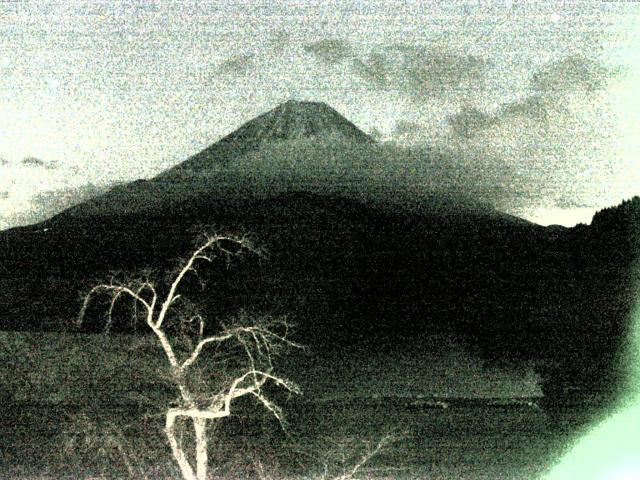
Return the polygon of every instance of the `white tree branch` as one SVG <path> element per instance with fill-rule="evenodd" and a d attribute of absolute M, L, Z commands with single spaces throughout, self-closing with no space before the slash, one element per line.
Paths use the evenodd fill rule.
<path fill-rule="evenodd" d="M 206 252 L 216 245 L 227 259 L 245 249 L 258 253 L 245 239 L 217 235 L 207 237 L 205 242 L 195 250 L 172 278 L 166 295 L 160 298 L 155 285 L 146 277 L 124 285 L 113 280 L 108 284 L 97 285 L 86 295 L 77 322 L 82 323 L 91 299 L 96 295 L 105 293 L 111 296 L 107 312 L 108 317 L 107 330 L 111 325 L 116 302 L 122 297 L 129 296 L 134 300 L 134 320 L 138 318 L 138 303 L 146 309 L 146 322 L 162 347 L 170 367 L 171 378 L 180 393 L 180 406 L 166 410 L 165 430 L 172 453 L 180 468 L 183 478 L 187 480 L 205 480 L 207 464 L 206 431 L 207 421 L 229 416 L 233 400 L 246 395 L 254 395 L 282 424 L 282 411 L 276 404 L 269 400 L 261 388 L 269 381 L 293 393 L 301 393 L 296 385 L 272 374 L 272 355 L 276 354 L 281 346 L 300 346 L 287 338 L 289 326 L 286 322 L 267 317 L 249 325 L 242 323 L 231 328 L 223 327 L 219 334 L 204 337 L 205 319 L 196 311 L 190 311 L 189 302 L 180 302 L 183 326 L 197 322 L 197 342 L 194 347 L 190 335 L 194 335 L 193 329 L 187 328 L 189 351 L 181 362 L 163 325 L 170 309 L 181 297 L 178 291 L 187 273 L 195 270 L 196 261 L 213 262 L 216 256 Z M 244 373 L 225 382 L 221 391 L 214 395 L 203 396 L 202 392 L 192 391 L 192 383 L 200 381 L 200 369 L 188 370 L 198 359 L 207 345 L 214 343 L 220 344 L 234 339 L 243 350 L 246 361 Z M 193 423 L 196 435 L 196 469 L 191 465 L 176 435 L 176 421 L 178 417 L 189 417 Z M 270 328 L 284 327 L 284 334 L 278 334 Z M 202 405 L 204 398 L 211 402 L 206 406 Z M 222 366 L 222 376 L 226 373 Z M 235 247 L 230 248 L 230 241 Z"/>
<path fill-rule="evenodd" d="M 220 336 L 214 336 L 208 337 L 202 340 L 198 343 L 189 357 L 182 363 L 181 368 L 186 369 L 196 361 L 201 352 L 205 345 L 215 342 L 222 342 L 229 339 L 233 337 L 232 333 L 228 333 Z M 202 327 L 199 332 L 202 333 Z"/>
<path fill-rule="evenodd" d="M 208 237 L 205 243 L 194 252 L 189 258 L 183 267 L 179 271 L 172 284 L 159 313 L 156 322 L 156 327 L 160 328 L 165 319 L 168 309 L 174 301 L 177 295 L 176 292 L 184 277 L 189 271 L 193 270 L 194 264 L 196 261 L 200 259 L 211 262 L 212 258 L 204 254 L 205 251 L 222 240 L 233 241 L 242 246 L 244 241 L 218 235 Z"/>
<path fill-rule="evenodd" d="M 101 284 L 92 288 L 90 292 L 86 295 L 81 309 L 79 314 L 78 321 L 79 326 L 83 322 L 86 311 L 91 300 L 96 294 L 103 293 L 108 293 L 112 295 L 112 297 L 108 311 L 109 318 L 111 316 L 115 303 L 119 297 L 126 294 L 133 298 L 135 302 L 140 302 L 147 310 L 147 312 L 152 313 L 153 311 L 151 306 L 143 297 L 127 286 L 110 284 Z"/>

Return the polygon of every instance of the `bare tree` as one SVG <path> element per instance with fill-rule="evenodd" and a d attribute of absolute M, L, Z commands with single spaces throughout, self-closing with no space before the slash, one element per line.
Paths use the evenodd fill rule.
<path fill-rule="evenodd" d="M 390 435 L 386 435 L 374 445 L 365 445 L 365 450 L 355 462 L 353 462 L 351 466 L 347 467 L 345 461 L 342 462 L 342 472 L 332 476 L 332 480 L 351 480 L 355 479 L 360 470 L 395 439 Z M 325 470 L 320 480 L 325 480 L 329 478 L 328 473 L 328 467 L 325 463 Z"/>
<path fill-rule="evenodd" d="M 272 358 L 284 346 L 299 346 L 288 338 L 288 325 L 285 319 L 266 316 L 253 318 L 243 315 L 230 325 L 220 325 L 213 334 L 208 333 L 212 326 L 206 323 L 205 316 L 184 299 L 180 289 L 188 275 L 197 275 L 196 266 L 202 263 L 213 263 L 216 258 L 230 259 L 245 252 L 261 254 L 247 239 L 232 236 L 208 235 L 170 277 L 168 284 L 163 289 L 146 276 L 121 282 L 115 280 L 93 287 L 84 300 L 78 322 L 82 323 L 89 304 L 96 295 L 108 294 L 107 329 L 111 325 L 115 304 L 126 297 L 134 302 L 134 318 L 141 318 L 151 331 L 164 352 L 170 372 L 171 379 L 178 391 L 178 404 L 167 408 L 164 430 L 174 458 L 185 480 L 206 480 L 208 461 L 207 425 L 209 420 L 217 420 L 230 415 L 234 401 L 241 397 L 253 396 L 282 423 L 282 410 L 269 399 L 263 388 L 269 382 L 294 393 L 299 393 L 298 386 L 274 373 Z M 219 383 L 212 390 L 208 383 L 199 381 L 198 364 L 204 362 L 201 358 L 205 352 L 214 353 L 222 349 L 228 350 L 233 346 L 238 347 L 241 354 L 240 368 L 232 373 L 222 364 L 216 374 Z M 195 435 L 195 468 L 186 453 L 176 429 L 176 421 L 181 417 L 191 421 Z"/>

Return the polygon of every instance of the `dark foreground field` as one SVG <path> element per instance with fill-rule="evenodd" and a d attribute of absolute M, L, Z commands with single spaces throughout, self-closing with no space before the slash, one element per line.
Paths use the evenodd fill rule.
<path fill-rule="evenodd" d="M 287 421 L 286 432 L 263 408 L 247 398 L 236 404 L 235 415 L 209 427 L 211 472 L 213 478 L 335 478 L 349 471 L 383 439 L 383 448 L 357 471 L 356 478 L 492 479 L 537 479 L 543 474 L 591 421 L 579 407 L 551 410 L 538 408 L 534 400 L 540 396 L 536 377 L 531 371 L 489 367 L 445 339 L 436 337 L 412 351 L 408 348 L 374 351 L 294 352 L 278 361 L 278 372 L 300 384 L 304 395 L 288 397 L 276 389 L 268 393 L 283 408 Z M 163 432 L 163 410 L 177 394 L 166 380 L 164 360 L 147 337 L 63 334 L 29 334 L 0 331 L 0 391 L 3 395 L 0 413 L 0 478 L 58 479 L 117 478 L 156 479 L 180 478 Z M 433 397 L 449 398 L 448 408 L 433 403 Z M 191 430 L 184 428 L 185 443 L 190 441 Z"/>
<path fill-rule="evenodd" d="M 391 435 L 390 442 L 359 471 L 357 478 L 493 479 L 537 479 L 548 469 L 585 424 L 586 418 L 574 408 L 550 413 L 527 406 L 502 407 L 494 406 L 451 406 L 447 409 L 406 406 L 403 401 L 341 402 L 303 402 L 296 400 L 287 404 L 289 424 L 286 435 L 269 417 L 247 413 L 224 421 L 211 430 L 210 461 L 214 478 L 322 478 L 326 468 L 329 478 L 348 471 L 385 436 Z M 146 416 L 140 409 L 112 408 L 85 410 L 72 407 L 47 407 L 43 405 L 17 405 L 3 408 L 0 435 L 2 439 L 0 478 L 179 478 L 178 472 L 168 457 L 169 450 L 161 431 L 163 419 L 159 416 Z"/>

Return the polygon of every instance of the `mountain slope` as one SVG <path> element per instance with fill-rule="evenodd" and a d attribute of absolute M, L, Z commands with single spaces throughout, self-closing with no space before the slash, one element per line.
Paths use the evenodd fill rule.
<path fill-rule="evenodd" d="M 365 184 L 361 178 L 349 179 L 348 171 L 355 167 L 352 163 L 354 156 L 365 159 L 379 157 L 374 140 L 325 103 L 288 101 L 249 121 L 236 130 L 207 148 L 150 180 L 140 180 L 116 186 L 106 193 L 62 212 L 58 217 L 127 215 L 136 213 L 152 215 L 165 214 L 168 210 L 177 216 L 219 200 L 236 201 L 240 198 L 272 196 L 292 190 L 309 189 L 321 193 L 341 190 L 360 191 Z M 310 158 L 320 164 L 327 158 L 338 159 L 339 168 L 347 171 L 347 175 L 339 175 L 338 184 L 332 186 L 326 170 L 314 171 L 311 175 L 285 170 L 264 165 L 265 161 L 283 164 L 309 162 Z"/>
<path fill-rule="evenodd" d="M 230 163 L 235 158 L 246 154 L 272 142 L 302 139 L 313 139 L 319 142 L 335 141 L 359 144 L 373 144 L 374 140 L 325 103 L 315 102 L 303 102 L 290 100 L 248 122 L 216 143 L 159 176 L 164 179 L 205 172 Z"/>

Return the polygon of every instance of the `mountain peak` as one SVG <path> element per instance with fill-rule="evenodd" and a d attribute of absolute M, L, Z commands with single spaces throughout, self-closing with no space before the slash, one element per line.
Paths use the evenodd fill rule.
<path fill-rule="evenodd" d="M 271 112 L 276 112 L 281 114 L 286 113 L 312 113 L 314 112 L 318 114 L 328 111 L 336 111 L 325 102 L 303 101 L 294 99 L 290 99 L 281 103 L 271 110 Z"/>
<path fill-rule="evenodd" d="M 311 108 L 316 107 L 328 107 L 328 105 L 324 102 L 305 101 L 294 99 L 296 98 L 292 98 L 288 100 L 279 104 L 275 109 L 286 107 L 304 107 L 306 106 Z"/>
<path fill-rule="evenodd" d="M 371 144 L 375 141 L 325 102 L 302 101 L 291 99 L 254 118 L 217 142 L 178 165 L 160 175 L 161 178 L 186 172 L 193 173 L 202 173 L 214 168 L 226 165 L 241 156 L 257 150 L 273 142 L 306 139 L 321 142 L 342 142 L 360 144 Z"/>

